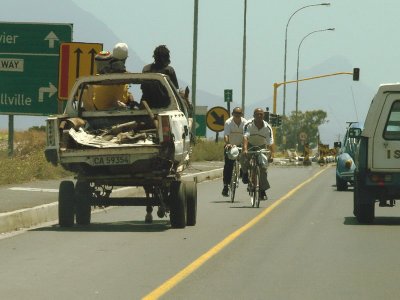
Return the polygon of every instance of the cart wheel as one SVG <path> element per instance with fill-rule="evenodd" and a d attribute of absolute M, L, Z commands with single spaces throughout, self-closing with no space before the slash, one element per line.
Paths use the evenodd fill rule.
<path fill-rule="evenodd" d="M 75 188 L 76 210 L 76 223 L 79 225 L 89 225 L 91 221 L 91 199 L 92 195 L 89 184 L 88 182 L 78 181 L 76 184 Z"/>
<path fill-rule="evenodd" d="M 185 183 L 186 196 L 187 206 L 187 220 L 186 224 L 189 226 L 193 226 L 196 224 L 197 212 L 197 183 L 193 181 L 191 181 Z"/>
<path fill-rule="evenodd" d="M 59 223 L 60 227 L 72 227 L 74 223 L 74 205 L 75 201 L 74 196 L 75 195 L 74 190 L 74 183 L 71 181 L 62 181 L 59 188 L 58 207 Z"/>
<path fill-rule="evenodd" d="M 170 220 L 172 228 L 185 228 L 187 219 L 187 206 L 185 194 L 185 185 L 180 181 L 172 181 L 170 188 Z"/>

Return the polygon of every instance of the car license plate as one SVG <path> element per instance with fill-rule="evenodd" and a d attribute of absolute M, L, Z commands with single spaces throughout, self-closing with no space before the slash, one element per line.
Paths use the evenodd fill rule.
<path fill-rule="evenodd" d="M 102 165 L 120 165 L 129 164 L 130 162 L 129 155 L 111 155 L 107 156 L 96 156 L 91 158 L 91 165 L 97 166 Z"/>

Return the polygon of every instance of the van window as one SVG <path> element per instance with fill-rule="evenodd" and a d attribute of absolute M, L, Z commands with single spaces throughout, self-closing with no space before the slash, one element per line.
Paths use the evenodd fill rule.
<path fill-rule="evenodd" d="M 387 120 L 383 135 L 384 138 L 390 140 L 400 140 L 400 100 L 396 100 L 392 105 L 389 116 L 388 120 Z"/>

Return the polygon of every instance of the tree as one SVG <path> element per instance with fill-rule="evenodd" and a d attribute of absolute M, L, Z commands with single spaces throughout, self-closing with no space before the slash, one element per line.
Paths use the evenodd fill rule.
<path fill-rule="evenodd" d="M 283 125 L 276 130 L 275 143 L 278 147 L 287 149 L 292 148 L 296 148 L 296 143 L 299 147 L 299 150 L 302 150 L 302 142 L 299 137 L 300 133 L 306 133 L 307 138 L 304 142 L 309 143 L 311 147 L 315 147 L 318 142 L 319 142 L 318 138 L 318 127 L 323 124 L 328 122 L 327 117 L 327 113 L 322 110 L 315 110 L 311 111 L 307 111 L 303 113 L 302 111 L 298 111 L 297 116 L 295 111 L 292 111 L 290 116 L 283 117 L 282 121 Z M 284 136 L 286 140 L 286 144 L 284 144 Z"/>

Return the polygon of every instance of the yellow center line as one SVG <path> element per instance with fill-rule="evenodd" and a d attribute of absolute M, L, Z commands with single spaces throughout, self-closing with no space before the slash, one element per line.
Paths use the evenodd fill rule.
<path fill-rule="evenodd" d="M 305 181 L 274 202 L 246 224 L 235 231 L 198 258 L 165 282 L 144 297 L 143 300 L 148 300 L 157 299 L 165 294 L 183 280 L 200 267 L 211 258 L 232 242 L 246 231 L 252 227 L 273 210 L 282 203 L 303 187 L 312 181 L 329 168 L 324 168 Z"/>

